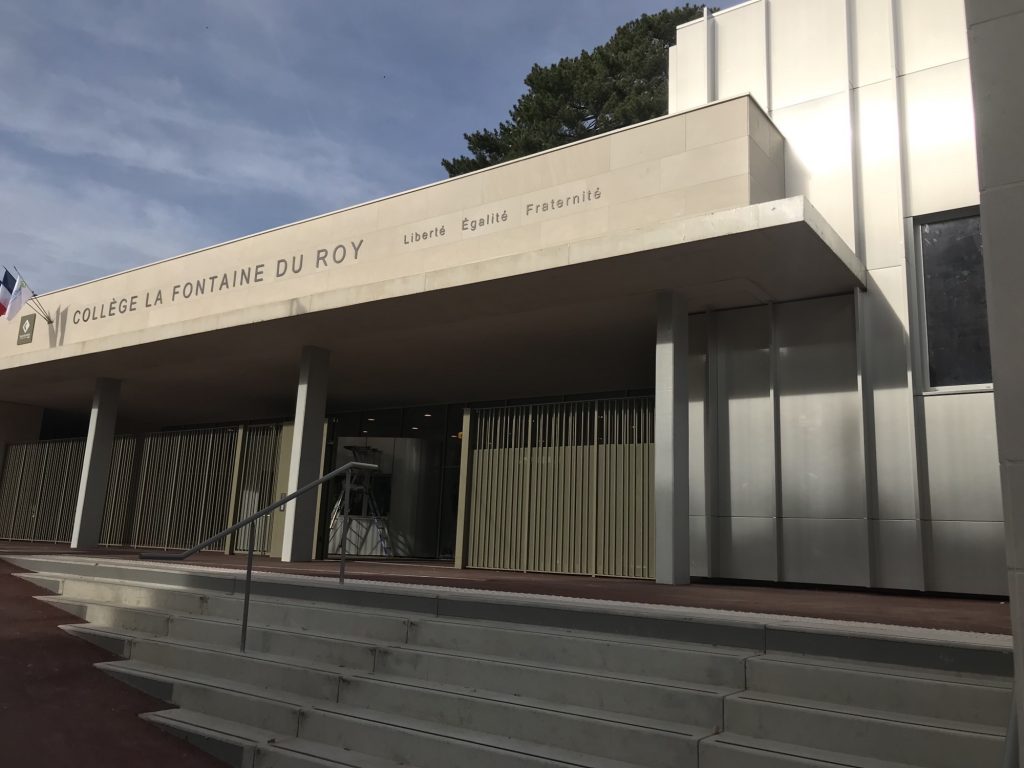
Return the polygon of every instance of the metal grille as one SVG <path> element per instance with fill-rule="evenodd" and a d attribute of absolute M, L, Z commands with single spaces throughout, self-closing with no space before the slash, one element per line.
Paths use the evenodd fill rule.
<path fill-rule="evenodd" d="M 652 397 L 480 409 L 473 415 L 468 565 L 474 567 L 651 578 L 654 564 L 652 525 L 653 487 L 653 401 Z"/>
<path fill-rule="evenodd" d="M 282 425 L 276 424 L 244 428 L 237 472 L 236 500 L 233 520 L 238 521 L 270 504 L 276 497 L 277 479 Z M 234 550 L 247 550 L 250 534 L 255 536 L 254 552 L 266 554 L 270 551 L 273 515 L 267 515 L 234 535 L 232 545 Z"/>
<path fill-rule="evenodd" d="M 141 448 L 143 438 L 129 435 L 115 437 L 111 461 L 111 467 L 108 483 L 103 522 L 100 537 L 100 543 L 106 545 L 123 546 L 131 543 L 135 517 L 134 513 L 138 478 L 137 471 L 139 463 L 138 454 Z"/>
<path fill-rule="evenodd" d="M 153 433 L 137 438 L 141 443 L 133 453 L 137 467 L 119 469 L 121 479 L 130 471 L 137 473 L 133 499 L 121 486 L 117 494 L 108 494 L 108 517 L 112 517 L 109 531 L 121 531 L 119 540 L 106 539 L 105 543 L 158 548 L 188 548 L 226 527 L 231 493 L 231 482 L 238 429 L 234 427 Z M 128 449 L 125 445 L 119 459 L 127 463 Z"/>
<path fill-rule="evenodd" d="M 15 540 L 70 543 L 85 448 L 85 439 L 65 439 L 16 444 L 7 447 L 0 487 L 0 538 Z"/>

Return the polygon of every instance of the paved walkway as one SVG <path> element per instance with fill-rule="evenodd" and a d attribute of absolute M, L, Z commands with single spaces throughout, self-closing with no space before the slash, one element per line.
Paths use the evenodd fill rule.
<path fill-rule="evenodd" d="M 138 713 L 165 709 L 169 706 L 119 682 L 93 667 L 95 662 L 113 660 L 111 655 L 58 629 L 58 625 L 76 621 L 69 614 L 32 598 L 47 592 L 11 575 L 17 569 L 0 559 L 0 747 L 3 765 L 13 768 L 109 768 L 113 766 L 145 766 L 149 768 L 223 768 L 223 764 L 174 736 L 168 735 L 139 719 Z"/>
<path fill-rule="evenodd" d="M 1006 635 L 1011 633 L 1009 606 L 1005 599 L 925 595 L 910 593 L 883 593 L 860 590 L 703 583 L 680 586 L 657 585 L 649 581 L 468 569 L 459 571 L 444 563 L 370 560 L 349 561 L 346 573 L 349 578 L 506 592 L 588 598 L 655 605 L 669 605 L 929 628 Z M 259 556 L 254 565 L 260 571 L 337 578 L 337 562 L 287 563 Z M 68 546 L 0 542 L 0 554 L 69 554 Z M 206 552 L 189 559 L 189 563 L 215 567 L 244 568 L 245 556 Z M 117 558 L 136 558 L 138 553 L 102 549 L 75 553 Z"/>

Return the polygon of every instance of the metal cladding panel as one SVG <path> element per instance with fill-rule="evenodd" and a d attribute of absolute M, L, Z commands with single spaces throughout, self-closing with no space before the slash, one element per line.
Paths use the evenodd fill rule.
<path fill-rule="evenodd" d="M 942 65 L 954 61 L 968 59 L 968 48 L 966 31 L 965 8 L 964 0 L 901 0 L 893 5 L 901 41 L 898 47 L 899 59 L 899 74 L 905 74 Z"/>
<path fill-rule="evenodd" d="M 671 85 L 669 113 L 683 112 L 707 104 L 710 100 L 708 96 L 708 35 L 705 21 L 687 25 L 678 29 L 675 46 L 670 49 L 670 67 L 674 67 L 670 80 Z"/>
<path fill-rule="evenodd" d="M 964 60 L 909 74 L 899 79 L 905 113 L 906 174 L 908 181 L 909 215 L 916 216 L 976 205 L 980 202 L 978 184 L 973 105 L 969 63 Z"/>
<path fill-rule="evenodd" d="M 711 519 L 711 524 L 716 526 L 719 551 L 718 569 L 714 576 L 728 578 L 773 581 L 777 579 L 777 555 L 776 522 L 774 518 L 760 517 L 720 517 Z"/>
<path fill-rule="evenodd" d="M 914 405 L 912 393 L 908 390 L 911 374 L 906 298 L 907 294 L 906 273 L 903 266 L 870 271 L 868 291 L 863 295 L 865 364 L 874 413 L 874 452 L 877 484 L 877 505 L 876 516 L 880 519 L 915 519 L 918 515 L 917 488 L 917 468 L 914 429 Z"/>
<path fill-rule="evenodd" d="M 691 516 L 704 516 L 707 511 L 705 456 L 706 433 L 707 353 L 707 321 L 705 315 L 694 315 L 689 318 L 689 352 L 687 364 L 687 383 L 689 402 L 689 512 Z"/>
<path fill-rule="evenodd" d="M 934 591 L 962 593 L 1008 595 L 1004 533 L 1003 524 L 998 522 L 975 522 L 933 521 L 923 523 L 928 578 L 927 589 Z"/>
<path fill-rule="evenodd" d="M 845 0 L 819 0 L 810 4 L 804 0 L 771 0 L 770 7 L 769 41 L 772 108 L 778 108 L 845 91 L 849 88 Z"/>
<path fill-rule="evenodd" d="M 787 518 L 782 521 L 782 546 L 783 556 L 781 580 L 786 582 L 870 586 L 868 527 L 864 520 L 839 519 L 797 519 Z"/>
<path fill-rule="evenodd" d="M 851 62 L 851 82 L 856 87 L 867 85 L 891 78 L 894 70 L 892 38 L 892 0 L 852 0 L 851 9 L 854 51 Z"/>
<path fill-rule="evenodd" d="M 718 500 L 716 514 L 726 517 L 775 516 L 774 467 L 774 420 L 770 376 L 770 318 L 768 306 L 717 313 L 716 320 L 718 400 L 717 411 L 718 469 Z"/>
<path fill-rule="evenodd" d="M 692 577 L 708 577 L 712 575 L 709 571 L 708 562 L 708 538 L 707 529 L 709 520 L 713 523 L 714 519 L 709 517 L 690 515 L 690 572 Z"/>
<path fill-rule="evenodd" d="M 12 444 L 7 447 L 0 487 L 0 538 L 18 540 L 63 543 L 70 542 L 84 455 L 85 439 L 65 439 Z"/>
<path fill-rule="evenodd" d="M 778 352 L 779 421 L 781 454 L 781 514 L 787 518 L 866 518 L 866 491 L 865 484 L 862 405 L 858 385 L 858 371 L 853 302 L 850 295 L 780 305 L 776 306 L 776 329 Z"/>
<path fill-rule="evenodd" d="M 904 248 L 904 223 L 901 213 L 903 204 L 898 89 L 891 79 L 854 90 L 853 94 L 859 139 L 860 174 L 857 203 L 860 209 L 863 259 L 867 268 L 873 270 L 885 267 L 903 267 L 906 260 Z M 906 303 L 906 295 L 904 291 L 902 302 Z"/>
<path fill-rule="evenodd" d="M 918 520 L 870 520 L 871 546 L 873 560 L 871 586 L 878 588 L 891 589 L 924 590 L 924 574 L 922 558 L 921 525 Z"/>
<path fill-rule="evenodd" d="M 713 19 L 714 31 L 714 51 L 716 64 L 717 92 L 710 98 L 721 100 L 749 94 L 762 105 L 768 105 L 766 66 L 766 48 L 765 11 L 761 1 L 716 14 Z"/>
<path fill-rule="evenodd" d="M 772 120 L 786 140 L 786 189 L 788 195 L 803 194 L 824 217 L 851 249 L 855 251 L 854 188 L 850 94 L 843 92 L 772 111 Z"/>
<path fill-rule="evenodd" d="M 1003 520 L 993 394 L 992 392 L 923 397 L 929 496 L 930 500 L 928 517 L 932 520 L 998 522 Z"/>

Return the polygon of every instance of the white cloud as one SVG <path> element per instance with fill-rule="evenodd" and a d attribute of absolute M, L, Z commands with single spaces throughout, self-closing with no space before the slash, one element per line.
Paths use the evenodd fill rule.
<path fill-rule="evenodd" d="M 0 130 L 18 135 L 25 142 L 47 152 L 68 156 L 87 156 L 137 169 L 201 183 L 208 188 L 283 193 L 319 202 L 343 199 L 348 191 L 363 184 L 353 170 L 347 145 L 311 132 L 303 119 L 292 133 L 257 126 L 195 101 L 175 81 L 150 77 L 136 79 L 124 90 L 103 83 L 87 82 L 70 75 L 48 73 L 32 81 L 4 76 L 9 85 L 0 91 Z"/>
<path fill-rule="evenodd" d="M 19 161 L 5 152 L 0 153 L 0 263 L 18 266 L 37 292 L 55 289 L 151 261 L 169 257 L 212 241 L 216 235 L 201 217 L 181 207 L 131 191 L 80 179 L 63 182 Z"/>

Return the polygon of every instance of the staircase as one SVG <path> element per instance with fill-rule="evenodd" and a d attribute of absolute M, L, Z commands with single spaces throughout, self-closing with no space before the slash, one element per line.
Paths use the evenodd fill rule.
<path fill-rule="evenodd" d="M 21 576 L 54 593 L 40 598 L 85 620 L 63 629 L 109 650 L 121 659 L 99 664 L 106 672 L 174 706 L 142 717 L 218 755 L 229 765 L 262 768 L 414 766 L 418 768 L 572 766 L 583 768 L 803 768 L 1000 767 L 1010 709 L 1012 664 L 1008 638 L 780 618 L 738 617 L 715 612 L 399 585 L 351 583 L 342 587 L 322 578 L 260 574 L 254 582 L 247 653 L 238 651 L 242 578 L 230 571 L 72 557 L 8 558 L 31 572 Z"/>

